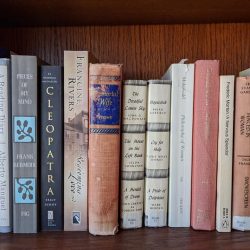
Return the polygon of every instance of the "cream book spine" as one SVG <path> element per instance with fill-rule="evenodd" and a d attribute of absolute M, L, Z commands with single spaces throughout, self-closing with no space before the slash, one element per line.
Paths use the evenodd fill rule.
<path fill-rule="evenodd" d="M 142 227 L 143 210 L 144 190 L 145 145 L 145 137 L 147 98 L 147 82 L 140 80 L 129 80 L 124 82 L 123 87 L 123 100 L 122 131 L 122 143 L 121 166 L 121 193 L 120 216 L 120 224 L 121 228 L 126 229 L 138 228 Z"/>
<path fill-rule="evenodd" d="M 145 226 L 150 227 L 160 227 L 167 226 L 167 217 L 168 195 L 168 184 L 169 150 L 169 140 L 170 118 L 170 109 L 171 81 L 161 80 L 150 80 L 148 87 L 148 99 L 146 144 L 145 189 L 145 204 L 144 208 L 145 220 Z"/>
<path fill-rule="evenodd" d="M 163 79 L 172 80 L 171 97 L 171 119 L 170 142 L 170 162 L 169 166 L 170 170 L 169 183 L 169 202 L 168 225 L 170 227 L 190 227 L 191 194 L 191 177 L 192 155 L 192 133 L 193 111 L 193 99 L 194 77 L 194 64 L 189 64 L 180 63 L 172 65 L 163 77 Z"/>
<path fill-rule="evenodd" d="M 218 161 L 217 184 L 217 196 L 216 219 L 216 230 L 219 232 L 231 232 L 231 214 L 232 192 L 232 165 L 233 143 L 233 138 L 234 104 L 234 87 L 235 77 L 232 75 L 228 76 L 226 75 L 224 76 L 220 76 L 220 90 L 219 113 L 219 125 L 218 148 Z"/>

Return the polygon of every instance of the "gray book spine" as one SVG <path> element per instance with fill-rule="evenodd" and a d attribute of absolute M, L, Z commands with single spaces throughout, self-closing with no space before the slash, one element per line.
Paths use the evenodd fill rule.
<path fill-rule="evenodd" d="M 11 55 L 12 71 L 11 75 L 12 79 L 12 122 L 13 160 L 13 233 L 37 233 L 37 58 L 34 56 L 19 56 Z"/>
<path fill-rule="evenodd" d="M 3 233 L 11 232 L 12 228 L 12 206 L 11 177 L 12 170 L 11 161 L 11 122 L 10 111 L 11 107 L 10 100 L 10 73 L 9 75 L 10 67 L 10 59 L 0 59 L 0 232 Z"/>

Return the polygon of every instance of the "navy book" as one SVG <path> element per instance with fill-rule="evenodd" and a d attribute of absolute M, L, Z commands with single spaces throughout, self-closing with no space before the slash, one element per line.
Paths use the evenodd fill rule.
<path fill-rule="evenodd" d="M 41 155 L 40 153 L 41 161 L 41 231 L 57 231 L 63 229 L 63 154 L 63 114 L 62 81 L 62 68 L 59 66 L 41 66 L 41 72 L 40 76 L 41 80 L 41 120 L 40 124 L 41 142 Z"/>

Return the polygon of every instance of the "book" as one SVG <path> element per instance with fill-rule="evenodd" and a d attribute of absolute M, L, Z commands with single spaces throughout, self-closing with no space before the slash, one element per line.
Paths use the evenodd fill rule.
<path fill-rule="evenodd" d="M 140 80 L 126 80 L 123 85 L 123 92 L 122 139 L 121 170 L 121 190 L 120 219 L 120 225 L 122 229 L 138 228 L 142 227 L 143 210 L 144 190 L 145 147 L 145 137 L 147 102 L 147 82 Z"/>
<path fill-rule="evenodd" d="M 217 166 L 218 126 L 219 122 L 218 118 L 219 110 L 219 61 L 215 60 L 200 60 L 195 62 L 195 73 L 194 96 L 193 123 L 193 142 L 192 165 L 192 177 L 191 222 L 192 228 L 196 230 L 215 230 L 216 200 L 216 186 Z"/>
<path fill-rule="evenodd" d="M 40 149 L 41 171 L 40 183 L 41 187 L 41 230 L 46 231 L 63 230 L 63 101 L 62 94 L 63 96 L 62 79 L 62 68 L 59 66 L 41 66 L 40 89 L 41 101 L 40 112 L 41 116 L 40 123 L 40 127 L 41 145 Z"/>
<path fill-rule="evenodd" d="M 170 98 L 171 94 L 171 81 L 161 80 L 150 80 L 148 84 L 147 128 L 146 135 L 146 152 L 145 175 L 145 202 L 144 206 L 145 222 L 145 226 L 150 227 L 160 227 L 167 226 L 168 189 L 169 163 L 169 140 L 170 118 L 170 106 L 171 102 Z"/>
<path fill-rule="evenodd" d="M 89 217 L 89 232 L 94 235 L 114 235 L 118 230 L 118 216 L 119 192 L 120 136 L 120 124 L 121 102 L 121 92 L 122 70 L 122 66 L 114 64 L 90 64 L 89 75 L 89 112 L 90 116 L 89 121 L 89 201 L 88 205 Z"/>
<path fill-rule="evenodd" d="M 170 142 L 170 162 L 169 167 L 170 171 L 169 182 L 169 200 L 168 223 L 168 227 L 190 227 L 191 196 L 191 178 L 192 156 L 192 135 L 193 113 L 193 99 L 194 77 L 194 64 L 176 63 L 178 64 L 172 64 L 171 66 L 163 77 L 163 79 L 170 80 L 172 81 L 171 93 L 172 91 L 171 100 L 171 119 Z"/>
<path fill-rule="evenodd" d="M 238 230 L 245 231 L 250 230 L 250 214 L 249 191 L 250 167 L 250 102 L 250 77 L 248 76 L 246 77 L 237 77 L 235 91 L 235 123 L 234 146 L 234 155 L 233 178 L 233 215 L 232 228 Z"/>
<path fill-rule="evenodd" d="M 233 132 L 234 110 L 234 75 L 224 75 L 220 77 L 220 89 L 219 112 L 219 124 L 218 147 L 218 160 L 217 183 L 217 191 L 216 214 L 216 230 L 219 232 L 231 232 L 231 215 L 232 193 L 232 169 L 233 147 Z"/>
<path fill-rule="evenodd" d="M 7 233 L 12 231 L 12 167 L 11 136 L 11 97 L 10 90 L 11 92 L 10 83 L 10 59 L 0 59 L 0 233 Z"/>
<path fill-rule="evenodd" d="M 37 233 L 37 150 L 37 60 L 36 56 L 23 56 L 11 55 L 11 66 L 12 70 L 11 74 L 12 80 L 12 125 L 13 155 L 13 187 L 14 191 L 13 204 L 13 233 Z"/>
<path fill-rule="evenodd" d="M 64 231 L 87 231 L 87 207 L 88 167 L 88 85 L 88 68 L 89 56 L 87 51 L 64 51 Z"/>

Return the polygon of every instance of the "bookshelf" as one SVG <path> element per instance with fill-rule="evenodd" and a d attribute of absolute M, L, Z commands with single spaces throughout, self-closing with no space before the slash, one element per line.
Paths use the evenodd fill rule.
<path fill-rule="evenodd" d="M 63 64 L 63 51 L 67 49 L 77 50 L 86 49 L 90 51 L 102 62 L 124 63 L 124 79 L 149 79 L 161 77 L 170 64 L 184 58 L 189 58 L 190 62 L 200 59 L 221 59 L 221 74 L 238 74 L 239 71 L 249 67 L 250 43 L 250 19 L 249 12 L 250 2 L 246 0 L 239 1 L 231 0 L 212 1 L 206 0 L 189 0 L 167 1 L 139 0 L 135 1 L 93 0 L 59 0 L 25 1 L 18 0 L 1 2 L 0 30 L 1 34 L 0 47 L 7 47 L 19 54 L 34 54 L 51 64 Z M 61 247 L 75 249 L 85 248 L 90 249 L 136 249 L 140 248 L 151 249 L 181 249 L 185 248 L 192 249 L 249 249 L 250 233 L 235 232 L 223 234 L 215 232 L 196 232 L 191 229 L 148 229 L 144 228 L 138 230 L 120 231 L 116 237 L 94 237 L 84 232 L 68 232 L 40 233 L 36 235 L 16 235 L 10 234 L 0 235 L 0 246 L 6 249 L 23 249 L 24 244 L 37 248 L 46 248 L 57 249 Z"/>

